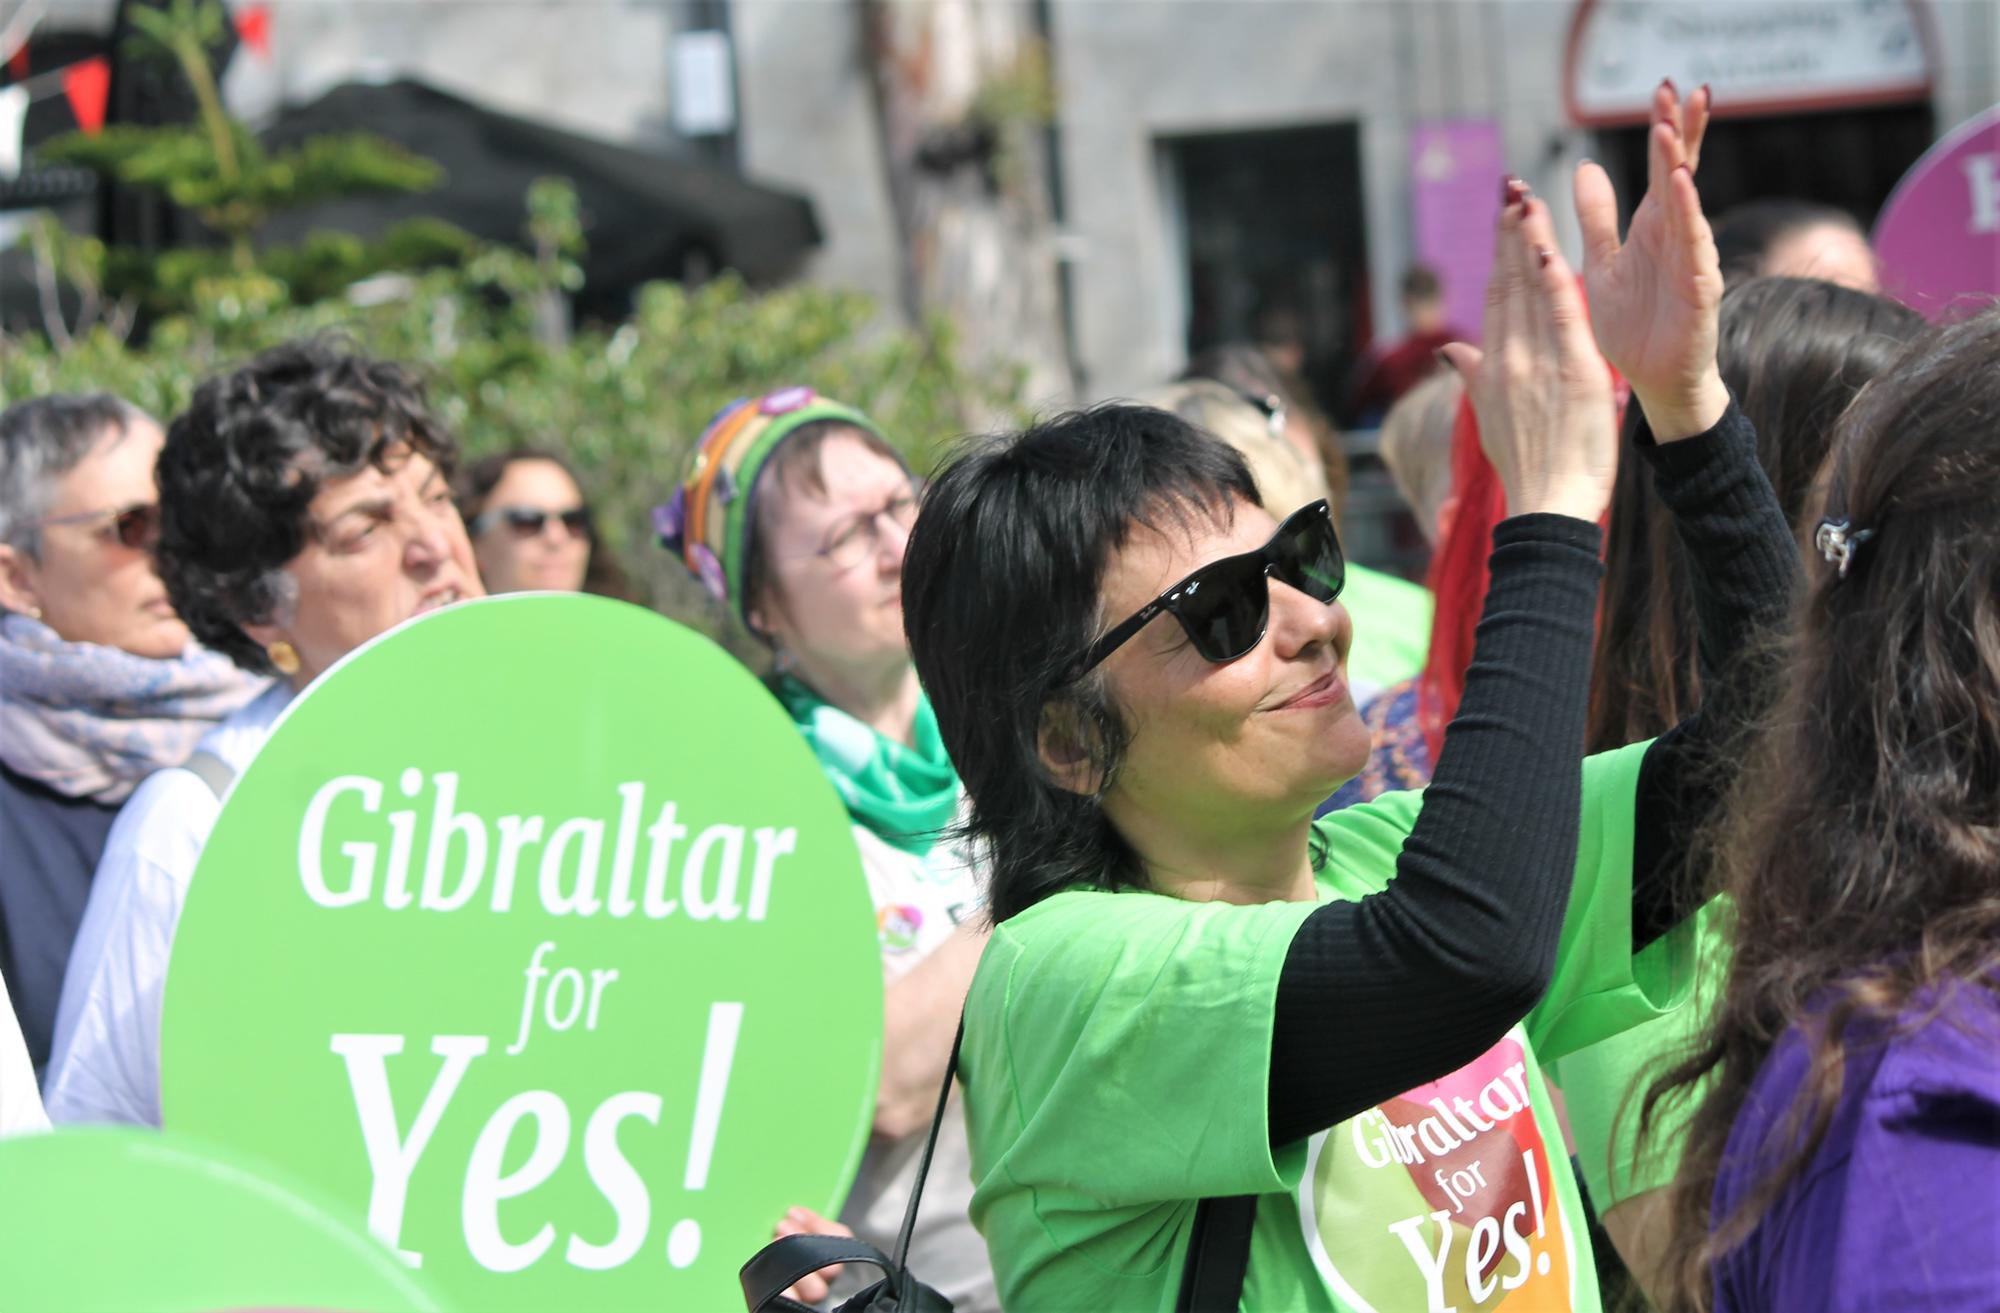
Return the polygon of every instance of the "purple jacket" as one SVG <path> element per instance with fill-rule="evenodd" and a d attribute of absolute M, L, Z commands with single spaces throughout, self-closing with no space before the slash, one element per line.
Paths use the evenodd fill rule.
<path fill-rule="evenodd" d="M 1716 1266 L 1714 1313 L 1810 1310 L 1820 1313 L 2000 1310 L 2000 999 L 1991 989 L 1959 988 L 1940 1016 L 1916 1032 L 1881 1043 L 1857 1042 L 1851 1026 L 1841 1101 L 1823 1144 L 1743 1245 Z M 1810 1061 L 1803 1034 L 1796 1026 L 1768 1056 L 1732 1129 L 1713 1199 L 1712 1216 L 1720 1220 L 1751 1191 L 1779 1149 L 1779 1136 Z"/>

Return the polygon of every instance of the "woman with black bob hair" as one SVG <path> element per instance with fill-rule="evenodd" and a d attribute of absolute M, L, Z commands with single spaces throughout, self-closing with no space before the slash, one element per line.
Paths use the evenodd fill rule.
<path fill-rule="evenodd" d="M 1337 600 L 1344 566 L 1326 505 L 1267 508 L 1235 453 L 1172 415 L 1127 405 L 1102 405 L 975 448 L 942 471 L 925 498 L 905 561 L 906 621 L 917 666 L 971 800 L 971 834 L 991 850 L 993 931 L 967 1000 L 962 1057 L 979 1225 L 1007 1307 L 1031 1309 L 1599 1307 L 1585 1225 L 1538 1063 L 1658 1014 L 1682 993 L 1678 935 L 1647 953 L 1681 918 L 1669 872 L 1712 790 L 1688 768 L 1748 672 L 1718 673 L 1707 716 L 1656 742 L 1581 761 L 1600 532 L 1616 452 L 1611 380 L 1590 334 L 1629 381 L 1653 428 L 1642 444 L 1701 570 L 1704 650 L 1719 658 L 1785 607 L 1798 562 L 1745 425 L 1714 372 L 1720 274 L 1691 176 L 1708 106 L 1656 94 L 1649 189 L 1621 245 L 1609 179 L 1590 164 L 1575 179 L 1590 285 L 1590 322 L 1543 205 L 1511 179 L 1498 228 L 1484 348 L 1451 347 L 1515 516 L 1498 526 L 1477 655 L 1431 787 L 1313 819 L 1314 806 L 1364 763 L 1370 743 L 1343 684 L 1353 627 Z"/>
<path fill-rule="evenodd" d="M 188 766 L 156 772 L 136 789 L 110 830 L 65 977 L 45 1093 L 52 1120 L 159 1124 L 158 1025 L 167 954 L 191 877 L 229 782 L 249 764 L 291 698 L 348 652 L 412 616 L 483 593 L 449 483 L 457 444 L 430 410 L 418 379 L 398 365 L 367 358 L 336 342 L 313 340 L 284 345 L 198 387 L 188 410 L 170 424 L 156 465 L 160 510 L 158 569 L 178 614 L 199 641 L 251 672 L 278 676 L 270 688 L 204 737 Z"/>

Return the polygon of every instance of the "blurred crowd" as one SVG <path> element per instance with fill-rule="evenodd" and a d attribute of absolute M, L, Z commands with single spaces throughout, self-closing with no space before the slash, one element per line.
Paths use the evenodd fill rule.
<path fill-rule="evenodd" d="M 1196 1202 L 1296 1188 L 1290 1145 L 1475 1058 L 1525 1017 L 1600 1248 L 1571 1251 L 1613 1288 L 1667 1307 L 1751 1308 L 1839 1288 L 1821 1307 L 1986 1309 L 2000 1283 L 2000 998 L 2000 536 L 2000 312 L 1937 328 L 1879 293 L 1864 234 L 1844 213 L 1772 201 L 1640 241 L 1680 200 L 1665 169 L 1620 243 L 1560 272 L 1601 330 L 1586 359 L 1568 340 L 1570 303 L 1530 279 L 1551 269 L 1546 206 L 1510 192 L 1492 301 L 1517 317 L 1465 355 L 1430 270 L 1404 277 L 1406 335 L 1363 362 L 1346 413 L 1380 415 L 1380 457 L 1431 553 L 1421 584 L 1344 559 L 1338 541 L 1350 466 L 1340 433 L 1280 353 L 1249 343 L 1206 352 L 1136 403 L 1095 407 L 960 454 L 929 486 L 863 409 L 798 388 L 742 400 L 712 420 L 687 471 L 663 471 L 657 537 L 766 657 L 758 671 L 846 803 L 881 926 L 885 1040 L 872 1139 L 841 1218 L 793 1210 L 774 1233 L 851 1235 L 893 1249 L 965 1008 L 965 1072 L 939 1132 L 909 1266 L 961 1309 L 1163 1306 L 1152 1291 L 1070 1272 L 1068 1258 L 1179 1273 Z M 0 1131 L 84 1121 L 159 1124 L 159 1004 L 176 921 L 220 803 L 288 704 L 351 651 L 417 615 L 492 593 L 548 589 L 634 600 L 559 438 L 466 463 L 415 373 L 336 338 L 294 342 L 203 383 L 182 415 L 152 417 L 110 394 L 32 397 L 0 413 L 0 1070 Z M 1288 999 L 1323 1000 L 1308 965 L 1271 966 L 1226 917 L 1156 928 L 1135 910 L 1126 951 L 1192 973 L 1223 1009 L 1238 977 L 1271 996 L 1245 1006 L 1252 1108 L 1143 1066 L 1155 1041 L 1128 1029 L 1077 1035 L 1020 1011 L 983 1023 L 975 975 L 1012 971 L 1009 1008 L 1038 991 L 1029 928 L 1065 917 L 1076 946 L 1097 933 L 1065 892 L 1092 879 L 1202 904 L 1256 901 L 1202 890 L 1202 863 L 1230 864 L 1282 776 L 1216 686 L 1246 640 L 1277 661 L 1330 661 L 1349 721 L 1314 742 L 1366 746 L 1311 786 L 1316 880 L 1396 797 L 1440 781 L 1385 850 L 1382 881 L 1319 903 L 1378 912 L 1329 940 L 1328 980 L 1422 956 L 1426 978 L 1474 988 L 1463 937 L 1540 943 L 1525 919 L 1464 928 L 1487 877 L 1454 856 L 1480 834 L 1497 883 L 1521 834 L 1438 818 L 1451 798 L 1590 831 L 1596 775 L 1577 797 L 1578 758 L 1704 730 L 1707 758 L 1675 769 L 1706 838 L 1659 840 L 1643 802 L 1623 841 L 1684 856 L 1660 880 L 1724 898 L 1667 914 L 1648 938 L 1626 894 L 1627 960 L 1689 920 L 1703 997 L 1584 1044 L 1545 1043 L 1526 994 L 1494 983 L 1495 1019 L 1383 1069 L 1348 1102 L 1293 1099 L 1280 1085 L 1307 1079 Z M 1098 1179 L 1121 1155 L 1077 1139 L 1113 1131 L 1036 1063 L 1118 1074 L 1147 1088 L 1088 1091 L 1114 1109 L 1189 1102 L 1242 1119 L 1266 1172 L 1221 1173 L 1135 1195 Z M 1730 413 L 1667 442 L 1658 369 L 1603 335 L 1634 315 L 1614 274 L 1714 302 L 1687 339 L 1712 356 Z M 1599 506 L 1528 475 L 1506 432 L 1583 426 L 1593 368 L 1620 431 Z M 1783 516 L 1787 564 L 1742 611 L 1781 616 L 1752 642 L 1727 607 L 1730 554 L 1690 528 L 1704 499 L 1754 523 L 1764 498 Z M 1345 1029 L 1313 1002 L 1337 1061 L 1396 1051 L 1410 1029 Z M 1258 1230 L 1243 1307 L 1320 1307 L 1287 1294 Z M 1010 626 L 1056 645 L 1064 670 L 997 666 Z M 1424 880 L 1456 880 L 1458 911 L 1388 920 L 1391 892 L 1417 903 Z M 1693 465 L 1740 424 L 1751 474 Z M 1070 973 L 1064 988 L 1103 989 L 1090 1013 L 1166 1006 Z M 861 1284 L 852 1272 L 805 1278 L 795 1297 L 836 1302 Z M 1574 584 L 1569 627 L 1508 636 Z M 1269 951 L 1297 960 L 1316 917 L 1292 917 Z M 1693 159 L 1701 128 L 1677 103 L 1659 116 Z M 1503 758 L 1507 734 L 1569 756 Z M 1772 675 L 1730 674 L 1741 644 Z M 1130 1149 L 1133 1179 L 1174 1178 Z M 1536 684 L 1577 684 L 1573 713 Z M 1771 1161 L 1737 1156 L 1753 1124 Z M 954 601 L 950 580 L 995 581 Z M 1079 672 L 1067 629 L 1096 659 Z"/>

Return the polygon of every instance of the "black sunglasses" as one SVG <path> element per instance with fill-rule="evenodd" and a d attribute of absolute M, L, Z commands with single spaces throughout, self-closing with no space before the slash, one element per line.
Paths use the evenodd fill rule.
<path fill-rule="evenodd" d="M 1187 576 L 1096 641 L 1071 676 L 1076 679 L 1097 666 L 1162 612 L 1173 614 L 1202 658 L 1217 664 L 1237 659 L 1253 649 L 1266 633 L 1269 615 L 1267 576 L 1273 576 L 1317 601 L 1329 604 L 1338 598 L 1345 581 L 1344 559 L 1327 501 L 1322 498 L 1288 515 L 1263 548 L 1208 563 Z"/>
<path fill-rule="evenodd" d="M 517 538 L 527 539 L 539 535 L 549 520 L 558 519 L 571 537 L 581 537 L 589 531 L 591 519 L 589 510 L 582 506 L 559 512 L 546 511 L 536 507 L 508 506 L 485 512 L 475 517 L 469 527 L 475 537 L 495 524 L 504 522 Z"/>

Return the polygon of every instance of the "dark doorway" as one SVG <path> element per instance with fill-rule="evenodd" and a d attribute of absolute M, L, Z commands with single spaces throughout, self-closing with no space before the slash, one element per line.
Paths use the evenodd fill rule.
<path fill-rule="evenodd" d="M 1907 105 L 1783 116 L 1715 120 L 1709 130 L 1700 162 L 1699 181 L 1705 212 L 1715 217 L 1748 200 L 1799 199 L 1838 206 L 1868 228 L 1897 182 L 1935 140 L 1934 117 L 1928 102 Z M 1628 208 L 1644 192 L 1646 181 L 1646 128 L 1634 127 L 1599 132 L 1599 156 Z"/>
<path fill-rule="evenodd" d="M 1370 327 L 1358 126 L 1348 123 L 1175 138 L 1162 143 L 1178 181 L 1186 254 L 1187 303 L 1186 348 L 1190 354 L 1232 342 L 1291 341 L 1303 351 L 1302 373 L 1324 409 L 1333 410 L 1357 352 L 1367 344 Z"/>

